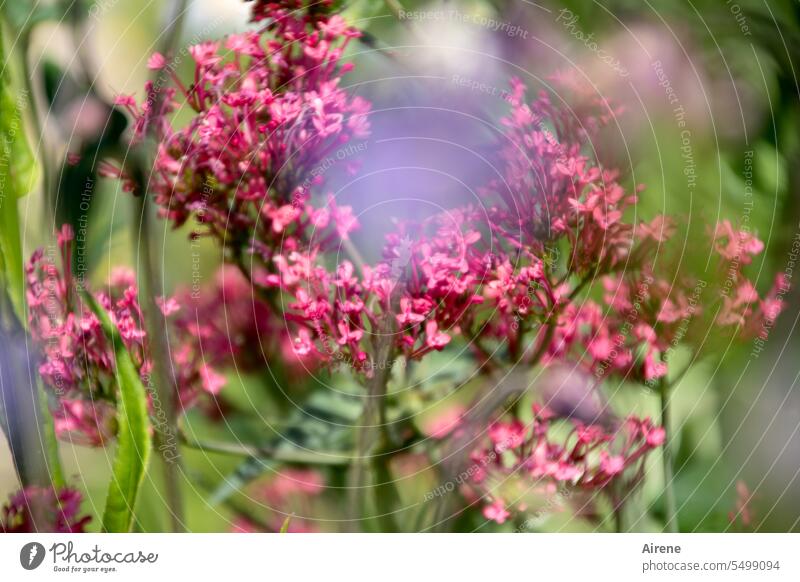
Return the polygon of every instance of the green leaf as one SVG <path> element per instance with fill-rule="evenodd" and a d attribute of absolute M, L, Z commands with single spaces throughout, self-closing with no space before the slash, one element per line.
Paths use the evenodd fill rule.
<path fill-rule="evenodd" d="M 7 297 L 15 315 L 5 314 L 6 333 L 17 325 L 21 334 L 27 322 L 26 314 L 23 264 L 17 200 L 29 192 L 37 178 L 37 168 L 35 158 L 25 137 L 23 109 L 28 102 L 26 92 L 13 92 L 10 60 L 6 58 L 3 34 L 3 23 L 0 19 L 0 296 Z M 16 418 L 23 425 L 37 424 L 38 441 L 43 445 L 47 471 L 54 486 L 59 488 L 65 485 L 52 419 L 46 406 L 46 397 L 38 382 L 24 382 L 24 377 L 22 382 L 15 382 L 12 390 L 34 392 L 27 395 L 39 413 L 29 418 Z M 27 466 L 35 459 L 15 459 L 18 465 Z M 20 436 L 11 434 L 11 427 L 4 427 L 10 442 Z M 24 401 L 26 395 L 21 393 L 17 396 Z"/>
<path fill-rule="evenodd" d="M 98 318 L 106 336 L 112 342 L 116 363 L 116 377 L 118 389 L 117 402 L 118 444 L 102 522 L 103 530 L 109 532 L 129 532 L 133 522 L 135 504 L 144 478 L 152 446 L 147 407 L 146 390 L 141 381 L 137 370 L 123 342 L 118 330 L 112 323 L 107 313 L 89 293 L 84 293 L 83 298 Z"/>
<path fill-rule="evenodd" d="M 53 419 L 47 404 L 48 397 L 39 380 L 36 387 L 38 394 L 41 411 L 41 428 L 44 445 L 47 464 L 52 484 L 55 488 L 60 489 L 66 486 L 66 481 L 63 473 Z"/>
<path fill-rule="evenodd" d="M 21 321 L 26 321 L 24 302 L 24 282 L 20 243 L 18 218 L 15 198 L 4 195 L 4 188 L 0 185 L 0 284 L 6 291 L 17 318 Z M 6 177 L 4 169 L 0 167 L 0 183 Z M 0 125 L 4 115 L 0 110 Z"/>
<path fill-rule="evenodd" d="M 10 64 L 6 57 L 3 43 L 2 26 L 0 24 L 0 282 L 7 291 L 17 315 L 21 322 L 26 322 L 24 303 L 24 280 L 17 204 L 17 200 L 28 192 L 36 182 L 37 172 L 35 159 L 24 134 L 24 122 L 23 109 L 28 101 L 24 91 L 12 91 Z"/>

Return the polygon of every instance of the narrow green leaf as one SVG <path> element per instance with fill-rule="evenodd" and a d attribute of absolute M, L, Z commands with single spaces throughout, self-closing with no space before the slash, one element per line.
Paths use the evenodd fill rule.
<path fill-rule="evenodd" d="M 47 394 L 41 386 L 41 381 L 39 380 L 36 388 L 38 392 L 41 411 L 41 429 L 43 436 L 45 450 L 46 460 L 52 484 L 55 488 L 60 489 L 66 486 L 66 482 L 61 464 L 54 424 L 50 411 L 47 405 Z"/>
<path fill-rule="evenodd" d="M 21 322 L 26 322 L 24 302 L 24 281 L 17 204 L 18 199 L 28 193 L 36 181 L 37 169 L 35 159 L 24 134 L 24 120 L 23 109 L 27 106 L 28 100 L 25 91 L 12 91 L 10 60 L 6 58 L 3 42 L 2 25 L 0 22 L 0 283 L 6 288 L 16 313 Z"/>
<path fill-rule="evenodd" d="M 19 334 L 24 335 L 27 321 L 26 313 L 23 264 L 17 200 L 28 193 L 35 183 L 37 176 L 36 162 L 25 136 L 24 125 L 24 109 L 29 101 L 28 96 L 24 91 L 13 91 L 11 60 L 6 58 L 3 34 L 3 23 L 0 19 L 0 296 L 0 302 L 7 298 L 15 314 L 3 313 L 4 332 L 10 333 L 17 326 Z M 49 476 L 51 483 L 59 488 L 65 485 L 52 419 L 46 405 L 46 396 L 41 389 L 39 381 L 30 381 L 37 376 L 33 371 L 27 378 L 24 374 L 7 389 L 16 392 L 15 399 L 21 402 L 29 401 L 36 410 L 25 410 L 29 417 L 16 417 L 17 425 L 13 432 L 34 430 L 44 451 L 15 450 L 13 454 L 31 457 L 14 459 L 17 466 L 39 465 L 40 469 L 34 472 L 42 482 Z M 12 426 L 4 426 L 9 443 L 17 440 L 21 435 L 12 433 Z M 41 470 L 43 460 L 46 470 Z M 24 482 L 27 476 L 20 475 Z"/>
<path fill-rule="evenodd" d="M 146 391 L 141 381 L 137 370 L 122 340 L 118 330 L 111 321 L 107 313 L 89 293 L 84 293 L 83 298 L 98 318 L 106 336 L 112 343 L 114 349 L 116 364 L 116 377 L 118 389 L 117 402 L 117 420 L 118 424 L 117 449 L 102 522 L 104 531 L 113 532 L 130 532 L 133 522 L 135 505 L 145 474 L 152 445 L 147 408 Z"/>
<path fill-rule="evenodd" d="M 6 291 L 16 317 L 21 321 L 26 321 L 24 306 L 24 284 L 19 232 L 18 217 L 15 197 L 4 194 L 8 189 L 1 185 L 7 178 L 7 172 L 0 165 L 0 284 Z M 0 120 L 5 114 L 0 111 Z M 3 152 L 0 148 L 0 157 Z"/>

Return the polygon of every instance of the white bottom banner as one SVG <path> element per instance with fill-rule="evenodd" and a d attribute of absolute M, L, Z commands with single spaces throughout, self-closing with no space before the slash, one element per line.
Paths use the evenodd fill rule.
<path fill-rule="evenodd" d="M 566 580 L 613 580 L 619 582 L 650 579 L 742 581 L 800 580 L 800 536 L 793 534 L 699 534 L 677 535 L 619 534 L 216 534 L 35 535 L 0 535 L 0 580 L 117 580 L 121 581 L 164 580 L 169 576 L 193 575 L 202 580 L 251 580 L 255 574 L 262 580 L 389 581 L 408 582 L 411 575 L 421 580 L 501 580 L 508 575 L 531 581 L 550 575 Z"/>

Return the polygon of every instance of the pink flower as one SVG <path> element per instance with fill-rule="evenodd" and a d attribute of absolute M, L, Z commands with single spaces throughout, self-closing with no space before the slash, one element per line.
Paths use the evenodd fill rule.
<path fill-rule="evenodd" d="M 279 208 L 267 211 L 267 215 L 272 221 L 272 228 L 274 232 L 281 233 L 300 216 L 301 210 L 298 209 L 291 205 L 284 205 Z"/>
<path fill-rule="evenodd" d="M 370 103 L 341 89 L 340 80 L 345 68 L 338 63 L 345 45 L 357 34 L 338 17 L 304 6 L 288 10 L 285 2 L 266 7 L 257 3 L 253 19 L 258 20 L 262 9 L 269 12 L 271 24 L 256 31 L 229 36 L 222 42 L 238 56 L 223 63 L 217 42 L 202 42 L 189 48 L 196 69 L 190 83 L 171 76 L 172 83 L 161 89 L 162 100 L 147 99 L 139 109 L 131 98 L 123 102 L 135 120 L 134 141 L 140 141 L 148 130 L 159 138 L 152 191 L 162 215 L 178 227 L 195 218 L 201 227 L 196 234 L 209 235 L 225 246 L 236 245 L 235 254 L 248 254 L 266 273 L 254 273 L 254 281 L 274 286 L 273 260 L 280 251 L 331 249 L 358 227 L 351 207 L 331 205 L 327 208 L 313 197 L 324 193 L 325 179 L 320 169 L 331 149 L 352 139 L 367 137 Z M 187 120 L 172 124 L 172 114 L 184 105 L 194 114 Z M 163 55 L 153 55 L 148 63 L 154 67 L 165 66 Z M 288 176 L 309 178 L 297 185 Z M 122 177 L 119 167 L 107 170 Z M 278 50 L 281 45 L 299 50 Z M 236 232 L 235 240 L 225 234 Z"/>
<path fill-rule="evenodd" d="M 657 447 L 663 445 L 666 435 L 665 429 L 662 427 L 654 427 L 647 431 L 646 441 L 649 446 L 653 447 Z"/>
<path fill-rule="evenodd" d="M 341 239 L 346 240 L 349 238 L 349 233 L 356 228 L 358 224 L 350 206 L 336 206 L 332 204 L 331 214 L 338 234 Z"/>
<path fill-rule="evenodd" d="M 740 520 L 742 525 L 746 527 L 751 525 L 753 518 L 753 511 L 751 507 L 753 496 L 749 489 L 744 481 L 738 481 L 736 484 L 736 499 L 734 511 L 729 512 L 728 517 L 729 521 L 733 524 Z"/>
<path fill-rule="evenodd" d="M 520 421 L 515 421 L 510 423 L 497 422 L 491 425 L 488 432 L 489 437 L 494 445 L 494 448 L 497 453 L 501 453 L 507 450 L 519 447 L 522 445 L 525 439 L 525 427 Z"/>
<path fill-rule="evenodd" d="M 413 310 L 414 305 L 412 299 L 408 297 L 403 297 L 400 301 L 400 305 L 401 313 L 396 316 L 398 322 L 402 324 L 412 324 L 419 323 L 425 320 L 425 314 L 415 313 Z"/>
<path fill-rule="evenodd" d="M 218 394 L 227 382 L 224 376 L 218 373 L 212 368 L 204 363 L 200 369 L 200 374 L 202 381 L 203 388 L 209 393 L 214 395 Z"/>
<path fill-rule="evenodd" d="M 305 356 L 312 352 L 313 346 L 310 335 L 307 329 L 301 328 L 298 333 L 298 337 L 294 341 L 294 346 L 293 348 L 295 353 L 300 356 Z"/>
<path fill-rule="evenodd" d="M 644 365 L 644 379 L 648 381 L 663 377 L 667 374 L 667 366 L 663 362 L 659 361 L 653 351 L 649 351 L 645 356 Z"/>
<path fill-rule="evenodd" d="M 214 42 L 204 42 L 191 46 L 189 49 L 190 54 L 199 66 L 209 66 L 218 63 L 221 59 L 221 57 L 217 55 L 218 44 Z"/>
<path fill-rule="evenodd" d="M 5 533 L 83 533 L 87 524 L 91 521 L 91 516 L 79 517 L 81 496 L 78 491 L 69 488 L 57 489 L 30 486 L 12 495 L 8 504 L 3 506 L 0 516 L 0 532 Z"/>
<path fill-rule="evenodd" d="M 588 347 L 589 352 L 595 360 L 600 361 L 606 360 L 612 353 L 614 349 L 614 343 L 609 336 L 603 336 L 594 338 L 591 342 Z"/>
<path fill-rule="evenodd" d="M 107 402 L 99 399 L 92 401 L 88 399 L 76 398 L 62 398 L 57 408 L 52 411 L 55 432 L 58 438 L 64 441 L 85 446 L 101 447 L 106 445 L 114 438 L 116 429 L 116 409 Z"/>
<path fill-rule="evenodd" d="M 39 372 L 46 387 L 54 392 L 53 413 L 56 432 L 60 438 L 92 446 L 104 446 L 113 438 L 115 430 L 115 400 L 117 392 L 116 360 L 112 346 L 95 315 L 75 291 L 70 262 L 73 235 L 71 228 L 66 226 L 58 232 L 58 244 L 64 266 L 62 271 L 41 251 L 35 252 L 26 266 L 27 297 L 29 309 L 29 325 L 31 336 L 42 356 Z M 152 366 L 147 338 L 133 273 L 128 269 L 117 268 L 112 273 L 105 290 L 93 294 L 96 301 L 108 314 L 111 321 L 117 328 L 135 366 L 144 380 L 150 375 Z M 160 301 L 171 310 L 176 305 L 171 299 Z"/>
<path fill-rule="evenodd" d="M 659 243 L 664 243 L 675 233 L 675 227 L 673 222 L 670 218 L 663 215 L 658 215 L 649 223 L 642 222 L 637 225 L 637 234 L 644 239 L 649 238 Z"/>
<path fill-rule="evenodd" d="M 180 307 L 179 303 L 173 298 L 168 298 L 158 297 L 156 299 L 156 303 L 164 316 L 167 317 L 179 311 Z"/>
<path fill-rule="evenodd" d="M 363 337 L 363 331 L 359 329 L 351 329 L 350 325 L 345 321 L 339 321 L 337 327 L 341 337 L 337 340 L 340 345 L 344 345 L 352 343 L 357 343 Z"/>
<path fill-rule="evenodd" d="M 610 455 L 604 451 L 602 452 L 600 464 L 600 470 L 610 476 L 616 475 L 622 472 L 625 466 L 625 458 L 618 455 Z"/>
<path fill-rule="evenodd" d="M 315 469 L 283 468 L 265 485 L 259 485 L 257 495 L 272 505 L 280 507 L 286 504 L 292 497 L 318 496 L 325 490 L 325 483 L 322 475 Z"/>
<path fill-rule="evenodd" d="M 483 508 L 483 514 L 486 519 L 493 521 L 499 524 L 505 523 L 510 514 L 505 508 L 504 502 L 498 498 L 492 503 Z"/>
<path fill-rule="evenodd" d="M 438 327 L 435 321 L 430 320 L 426 325 L 425 329 L 427 346 L 436 350 L 442 350 L 451 340 L 450 336 L 444 333 L 438 331 Z"/>
<path fill-rule="evenodd" d="M 348 26 L 342 17 L 338 15 L 334 15 L 325 23 L 320 23 L 319 29 L 332 37 L 339 37 L 348 32 Z"/>
<path fill-rule="evenodd" d="M 166 66 L 166 60 L 164 56 L 158 52 L 154 52 L 149 58 L 147 62 L 147 68 L 151 70 L 160 70 Z"/>
<path fill-rule="evenodd" d="M 760 253 L 764 247 L 763 243 L 749 231 L 741 231 L 734 229 L 729 220 L 722 220 L 717 226 L 714 232 L 715 250 L 725 259 L 729 261 L 737 260 L 742 264 L 749 264 L 753 261 L 751 257 Z"/>
<path fill-rule="evenodd" d="M 288 362 L 297 361 L 290 347 L 293 341 L 282 321 L 276 321 L 273 310 L 255 294 L 251 284 L 235 266 L 225 266 L 220 269 L 212 283 L 199 289 L 179 289 L 175 299 L 182 309 L 169 321 L 170 343 L 175 364 L 173 368 L 179 393 L 177 397 L 183 409 L 198 404 L 209 407 L 210 412 L 218 412 L 217 405 L 211 397 L 224 386 L 224 369 L 235 369 L 240 373 L 252 373 L 264 366 L 263 353 L 273 354 L 287 346 Z M 302 365 L 308 367 L 312 362 L 309 357 Z"/>
<path fill-rule="evenodd" d="M 323 229 L 327 227 L 330 222 L 330 212 L 326 209 L 315 209 L 311 208 L 309 212 L 311 216 L 311 221 L 314 227 L 318 229 Z"/>
<path fill-rule="evenodd" d="M 117 105 L 128 108 L 130 110 L 135 111 L 136 105 L 135 98 L 131 95 L 119 94 L 114 99 L 114 104 Z"/>

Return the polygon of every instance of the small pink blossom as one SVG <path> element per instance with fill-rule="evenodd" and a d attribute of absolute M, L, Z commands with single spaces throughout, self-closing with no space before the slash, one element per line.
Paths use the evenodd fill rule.
<path fill-rule="evenodd" d="M 484 517 L 489 520 L 494 521 L 499 524 L 505 523 L 510 514 L 505 508 L 504 502 L 500 499 L 496 499 L 493 503 L 484 507 L 483 512 Z"/>
<path fill-rule="evenodd" d="M 647 444 L 653 447 L 657 447 L 663 445 L 665 441 L 666 435 L 665 429 L 662 427 L 653 427 L 652 429 L 648 430 L 646 438 Z"/>
<path fill-rule="evenodd" d="M 753 520 L 753 511 L 751 507 L 753 496 L 745 482 L 740 480 L 736 484 L 736 496 L 735 509 L 729 512 L 728 517 L 729 521 L 734 524 L 740 521 L 743 526 L 747 527 L 751 525 Z"/>
<path fill-rule="evenodd" d="M 199 66 L 208 66 L 213 65 L 219 62 L 222 58 L 217 54 L 218 46 L 217 42 L 204 42 L 191 46 L 189 49 L 190 54 Z"/>
<path fill-rule="evenodd" d="M 750 264 L 752 261 L 752 257 L 760 253 L 764 248 L 763 243 L 754 235 L 748 231 L 741 230 L 736 230 L 728 220 L 722 220 L 717 226 L 714 235 L 715 249 L 723 258 L 729 261 L 734 261 L 738 260 L 741 264 Z"/>
<path fill-rule="evenodd" d="M 608 455 L 604 450 L 600 464 L 600 470 L 610 476 L 616 475 L 622 472 L 625 466 L 625 458 L 618 455 Z"/>
<path fill-rule="evenodd" d="M 297 355 L 301 356 L 305 356 L 311 353 L 313 348 L 309 331 L 304 328 L 299 329 L 298 337 L 294 341 L 294 350 Z"/>
<path fill-rule="evenodd" d="M 156 302 L 163 315 L 167 317 L 179 311 L 180 307 L 179 303 L 173 297 L 167 298 L 159 297 L 156 298 Z"/>
<path fill-rule="evenodd" d="M 149 58 L 147 62 L 147 68 L 151 70 L 160 70 L 166 66 L 166 60 L 164 56 L 158 52 L 154 52 Z"/>
<path fill-rule="evenodd" d="M 435 321 L 429 321 L 426 325 L 425 329 L 426 335 L 426 344 L 431 348 L 437 350 L 443 349 L 451 340 L 450 336 L 442 332 L 438 331 L 438 327 Z"/>
<path fill-rule="evenodd" d="M 227 382 L 224 376 L 218 373 L 212 368 L 204 363 L 200 369 L 200 373 L 204 389 L 209 393 L 214 395 L 218 394 Z"/>

